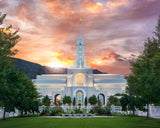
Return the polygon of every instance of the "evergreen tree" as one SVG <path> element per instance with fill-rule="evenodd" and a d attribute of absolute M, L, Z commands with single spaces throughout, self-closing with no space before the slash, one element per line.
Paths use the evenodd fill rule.
<path fill-rule="evenodd" d="M 74 96 L 73 102 L 73 106 L 75 106 L 76 105 L 76 101 Z"/>
<path fill-rule="evenodd" d="M 88 100 L 86 96 L 85 99 L 85 106 L 87 106 Z"/>

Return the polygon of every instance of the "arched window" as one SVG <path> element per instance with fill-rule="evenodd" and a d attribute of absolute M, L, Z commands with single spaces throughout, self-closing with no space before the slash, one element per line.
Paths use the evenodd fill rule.
<path fill-rule="evenodd" d="M 76 85 L 79 86 L 84 86 L 84 76 L 82 74 L 78 74 L 76 78 Z"/>
<path fill-rule="evenodd" d="M 98 96 L 98 101 L 100 105 L 105 105 L 105 98 L 104 94 L 100 93 Z"/>
<path fill-rule="evenodd" d="M 62 98 L 60 94 L 56 94 L 55 96 L 54 103 L 55 106 L 59 106 L 62 105 L 62 100 L 61 102 Z"/>
<path fill-rule="evenodd" d="M 84 95 L 82 91 L 80 90 L 76 92 L 76 105 L 80 106 L 83 105 L 84 99 Z"/>

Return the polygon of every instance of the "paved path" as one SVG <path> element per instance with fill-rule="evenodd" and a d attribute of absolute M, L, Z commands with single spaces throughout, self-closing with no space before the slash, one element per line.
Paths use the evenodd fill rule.
<path fill-rule="evenodd" d="M 67 117 L 57 116 L 40 116 L 43 118 L 112 118 L 116 116 L 98 116 L 90 117 L 92 116 L 86 117 L 69 117 L 65 116 Z"/>

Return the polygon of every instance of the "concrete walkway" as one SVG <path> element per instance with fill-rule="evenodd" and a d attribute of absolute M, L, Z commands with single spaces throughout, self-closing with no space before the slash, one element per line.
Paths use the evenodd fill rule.
<path fill-rule="evenodd" d="M 43 118 L 112 118 L 116 116 L 98 116 L 90 117 L 92 116 L 86 117 L 71 117 L 67 116 L 69 117 L 65 116 L 67 117 L 57 116 L 40 116 Z"/>

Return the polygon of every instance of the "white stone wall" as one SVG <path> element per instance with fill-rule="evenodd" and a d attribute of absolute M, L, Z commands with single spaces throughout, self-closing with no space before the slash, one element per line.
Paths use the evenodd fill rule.
<path fill-rule="evenodd" d="M 47 95 L 51 97 L 54 92 L 58 92 L 61 91 L 61 88 L 38 88 L 38 92 L 40 92 L 40 94 L 44 96 Z"/>
<path fill-rule="evenodd" d="M 107 88 L 103 87 L 104 88 L 99 88 L 101 89 L 105 92 L 107 92 L 108 96 L 115 95 L 117 93 L 122 93 L 122 88 L 121 87 L 117 87 L 116 89 L 116 87 L 112 88 L 112 87 Z"/>

